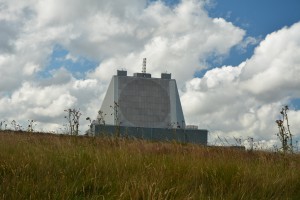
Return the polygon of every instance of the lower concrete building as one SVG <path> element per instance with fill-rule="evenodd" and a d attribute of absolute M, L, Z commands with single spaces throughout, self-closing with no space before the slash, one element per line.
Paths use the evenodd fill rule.
<path fill-rule="evenodd" d="M 203 130 L 199 129 L 196 130 L 192 129 L 188 129 L 174 128 L 170 129 L 164 128 L 156 128 L 134 127 L 119 126 L 111 125 L 107 125 L 93 124 L 92 127 L 92 131 L 94 134 L 94 136 L 116 136 L 121 137 L 141 139 L 155 141 L 161 141 L 170 142 L 175 141 L 181 143 L 190 143 L 194 144 L 207 145 L 207 130 Z"/>

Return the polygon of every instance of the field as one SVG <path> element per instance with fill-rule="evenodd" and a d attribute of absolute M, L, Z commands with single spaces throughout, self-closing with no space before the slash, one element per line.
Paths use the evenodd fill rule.
<path fill-rule="evenodd" d="M 256 151 L 252 152 L 222 148 L 203 147 L 194 145 L 187 145 L 172 143 L 160 143 L 112 138 L 75 137 L 63 135 L 56 135 L 40 133 L 18 133 L 1 131 L 0 136 L 0 199 L 147 199 L 292 199 L 300 199 L 300 156 L 295 154 L 285 155 L 278 153 L 272 153 Z"/>

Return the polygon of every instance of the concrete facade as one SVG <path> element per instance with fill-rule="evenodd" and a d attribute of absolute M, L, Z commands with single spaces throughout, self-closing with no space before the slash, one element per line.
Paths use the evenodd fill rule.
<path fill-rule="evenodd" d="M 118 74 L 113 77 L 109 85 L 107 92 L 100 109 L 103 113 L 103 116 L 98 116 L 98 118 L 103 117 L 106 125 L 118 125 L 130 127 L 164 128 L 184 128 L 185 124 L 184 117 L 178 92 L 176 81 L 172 79 L 170 74 L 162 74 L 162 78 L 151 78 L 151 74 L 143 73 L 137 73 L 133 76 L 129 76 L 123 71 L 118 71 Z"/>

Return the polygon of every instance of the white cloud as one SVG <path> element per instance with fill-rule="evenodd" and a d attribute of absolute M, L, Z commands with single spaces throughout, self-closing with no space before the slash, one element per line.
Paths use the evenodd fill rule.
<path fill-rule="evenodd" d="M 297 89 L 300 83 L 300 61 L 299 57 L 300 49 L 300 36 L 297 34 L 300 30 L 300 23 L 295 23 L 292 27 L 288 28 L 286 27 L 279 31 L 269 34 L 256 50 L 254 55 L 247 63 L 241 75 L 241 79 L 243 83 L 243 88 L 265 100 L 270 101 L 271 99 L 275 101 L 288 96 L 299 96 Z"/>
<path fill-rule="evenodd" d="M 27 123 L 28 120 L 32 120 L 37 121 L 37 124 L 42 124 L 47 125 L 47 123 L 52 124 L 56 124 L 55 130 L 66 123 L 64 110 L 70 108 L 75 108 L 80 109 L 83 115 L 83 120 L 87 116 L 95 117 L 99 108 L 96 108 L 100 105 L 92 105 L 95 110 L 90 109 L 91 104 L 96 100 L 99 104 L 99 94 L 103 93 L 104 88 L 101 87 L 96 80 L 89 79 L 83 80 L 77 80 L 73 78 L 67 82 L 62 82 L 59 84 L 46 84 L 42 86 L 36 82 L 25 82 L 20 89 L 14 91 L 11 97 L 5 97 L 0 99 L 0 112 L 2 119 L 6 119 L 6 121 L 10 121 L 15 120 L 23 125 Z M 83 126 L 83 130 L 87 128 L 86 122 L 82 120 Z M 52 130 L 46 126 L 43 130 Z M 89 109 L 89 113 L 85 112 Z"/>
<path fill-rule="evenodd" d="M 249 36 L 245 38 L 237 47 L 237 48 L 241 53 L 245 53 L 246 52 L 248 47 L 251 46 L 257 45 L 260 41 L 261 43 L 261 38 L 257 38 Z"/>
<path fill-rule="evenodd" d="M 88 127 L 84 117 L 95 117 L 100 106 L 109 81 L 118 68 L 126 68 L 129 75 L 141 70 L 142 58 L 147 57 L 147 70 L 156 78 L 163 71 L 171 72 L 173 78 L 177 79 L 187 122 L 196 124 L 203 128 L 210 128 L 212 135 L 221 134 L 229 136 L 251 136 L 268 140 L 274 140 L 276 129 L 274 118 L 278 117 L 278 111 L 281 105 L 300 95 L 297 88 L 299 84 L 299 30 L 299 23 L 270 34 L 262 41 L 252 57 L 238 66 L 226 66 L 210 70 L 201 78 L 194 78 L 194 73 L 206 67 L 206 60 L 212 55 L 217 59 L 227 55 L 232 47 L 243 48 L 258 42 L 255 38 L 249 37 L 245 38 L 245 31 L 222 18 L 210 18 L 204 7 L 208 3 L 200 0 L 184 0 L 171 8 L 159 1 L 150 3 L 145 0 L 116 1 L 90 0 L 84 2 L 79 0 L 42 1 L 30 0 L 26 1 L 4 0 L 0 2 L 0 26 L 1 30 L 0 49 L 0 118 L 10 120 L 14 119 L 24 123 L 33 118 L 44 130 L 59 129 L 63 123 L 64 109 L 71 107 L 80 108 L 82 113 L 82 130 Z M 82 57 L 91 58 L 100 62 L 98 67 L 88 72 L 83 80 L 76 79 L 64 66 L 56 66 L 57 69 L 46 69 L 55 45 L 60 45 L 69 51 L 65 58 L 74 61 Z M 300 119 L 298 111 L 291 111 L 291 122 L 298 123 Z M 38 73 L 47 71 L 50 77 L 42 78 Z"/>
<path fill-rule="evenodd" d="M 76 62 L 78 61 L 78 58 L 74 56 L 69 53 L 65 56 L 66 61 L 67 60 L 70 60 L 75 63 Z"/>
<path fill-rule="evenodd" d="M 299 58 L 300 44 L 300 36 L 296 33 L 300 31 L 300 23 L 297 23 L 290 27 L 286 27 L 276 32 L 269 34 L 260 44 L 255 50 L 254 55 L 238 67 L 226 66 L 206 72 L 203 78 L 195 78 L 187 82 L 186 87 L 186 91 L 182 97 L 182 102 L 188 121 L 210 129 L 212 134 L 230 137 L 237 136 L 245 138 L 250 137 L 258 138 L 273 141 L 276 139 L 277 127 L 274 121 L 280 117 L 279 112 L 282 106 L 289 103 L 292 98 L 299 98 L 300 96 L 298 88 L 300 79 L 300 62 Z M 290 111 L 292 132 L 298 135 L 300 113 L 299 111 Z"/>
<path fill-rule="evenodd" d="M 172 72 L 173 76 L 177 79 L 180 84 L 186 81 L 192 77 L 196 70 L 201 70 L 204 66 L 200 64 L 205 62 L 207 56 L 213 54 L 217 56 L 224 55 L 228 53 L 231 47 L 237 45 L 242 39 L 245 33 L 243 30 L 220 18 L 216 19 L 209 18 L 206 12 L 203 8 L 203 3 L 196 1 L 184 1 L 175 8 L 168 7 L 160 2 L 153 3 L 146 8 L 143 13 L 134 20 L 140 25 L 133 28 L 133 32 L 138 34 L 142 39 L 142 41 L 135 41 L 129 40 L 129 42 L 137 43 L 139 46 L 134 46 L 134 50 L 130 49 L 124 50 L 116 45 L 112 41 L 112 46 L 122 50 L 109 59 L 104 60 L 99 67 L 95 70 L 95 74 L 90 76 L 106 79 L 111 79 L 107 74 L 114 74 L 117 67 L 121 66 L 127 68 L 129 74 L 136 72 L 141 70 L 141 62 L 143 57 L 148 57 L 148 71 L 156 76 L 161 72 L 166 70 Z M 132 46 L 132 44 L 127 45 Z"/>

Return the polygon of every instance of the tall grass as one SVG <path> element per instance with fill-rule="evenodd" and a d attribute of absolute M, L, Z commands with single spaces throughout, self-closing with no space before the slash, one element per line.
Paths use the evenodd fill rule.
<path fill-rule="evenodd" d="M 135 140 L 126 140 L 110 138 L 97 138 L 62 136 L 46 134 L 0 132 L 0 199 L 7 199 L 300 199 L 300 155 L 285 155 L 262 152 L 249 152 L 230 149 L 211 148 L 192 145 L 185 145 L 173 143 L 158 143 Z"/>

